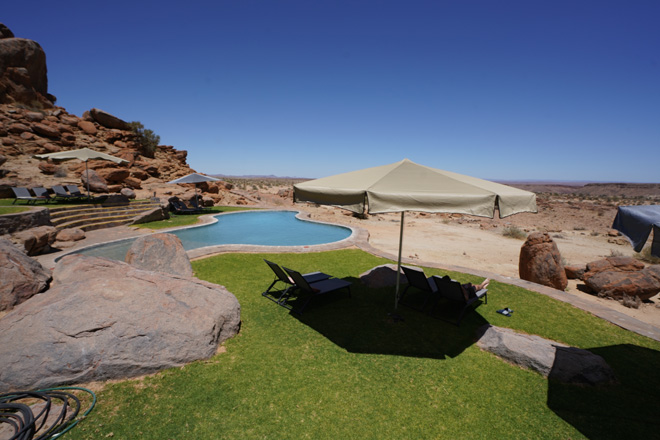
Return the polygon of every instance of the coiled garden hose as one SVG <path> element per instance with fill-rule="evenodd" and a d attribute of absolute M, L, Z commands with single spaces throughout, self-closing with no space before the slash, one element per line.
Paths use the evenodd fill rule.
<path fill-rule="evenodd" d="M 89 414 L 96 404 L 96 395 L 89 389 L 78 387 L 57 387 L 33 391 L 22 391 L 4 394 L 0 394 L 0 428 L 10 429 L 13 434 L 8 440 L 44 440 L 57 438 L 69 431 L 83 418 Z M 64 390 L 78 390 L 83 391 L 91 395 L 92 401 L 88 409 L 77 420 L 81 407 L 81 401 L 77 396 Z M 51 411 L 55 411 L 55 405 L 61 403 L 60 411 L 48 420 Z M 34 401 L 39 401 L 44 407 L 34 405 Z M 33 410 L 37 411 L 36 415 Z M 35 437 L 38 432 L 39 436 Z"/>

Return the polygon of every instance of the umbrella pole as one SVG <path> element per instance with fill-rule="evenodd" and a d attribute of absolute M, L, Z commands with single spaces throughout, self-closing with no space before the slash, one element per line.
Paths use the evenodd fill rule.
<path fill-rule="evenodd" d="M 405 211 L 401 211 L 400 230 L 399 247 L 398 256 L 397 271 L 396 280 L 395 303 L 395 311 L 398 307 L 399 294 L 400 286 L 401 259 L 402 251 L 403 232 L 404 224 L 404 215 Z"/>
<path fill-rule="evenodd" d="M 88 201 L 91 200 L 90 191 L 89 181 L 88 166 L 88 162 L 87 160 L 85 161 L 86 167 L 86 184 L 88 197 Z"/>

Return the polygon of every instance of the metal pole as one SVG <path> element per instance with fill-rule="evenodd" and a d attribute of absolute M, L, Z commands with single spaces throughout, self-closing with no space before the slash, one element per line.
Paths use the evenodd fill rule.
<path fill-rule="evenodd" d="M 396 281 L 395 304 L 395 311 L 398 307 L 399 294 L 400 286 L 401 259 L 402 251 L 403 232 L 404 226 L 404 210 L 401 213 L 399 247 L 397 268 Z"/>
<path fill-rule="evenodd" d="M 90 191 L 89 181 L 88 166 L 88 160 L 85 160 L 86 168 L 86 182 L 88 198 L 88 201 L 91 200 Z"/>

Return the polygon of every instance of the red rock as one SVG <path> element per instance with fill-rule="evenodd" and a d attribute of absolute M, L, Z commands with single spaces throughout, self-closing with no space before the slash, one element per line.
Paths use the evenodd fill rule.
<path fill-rule="evenodd" d="M 582 279 L 583 276 L 586 270 L 586 267 L 582 266 L 583 267 L 575 266 L 566 266 L 564 267 L 567 278 L 568 279 Z"/>
<path fill-rule="evenodd" d="M 122 130 L 130 130 L 128 123 L 119 118 L 104 111 L 96 108 L 92 108 L 89 112 L 92 118 L 97 122 L 107 128 L 112 128 Z"/>
<path fill-rule="evenodd" d="M 44 174 L 49 175 L 54 175 L 58 168 L 55 164 L 47 162 L 39 162 L 38 167 L 41 171 Z"/>
<path fill-rule="evenodd" d="M 52 126 L 40 123 L 32 125 L 33 130 L 37 133 L 47 137 L 54 138 L 58 138 L 62 135 L 57 128 Z"/>
<path fill-rule="evenodd" d="M 95 126 L 93 122 L 82 120 L 81 120 L 77 122 L 77 126 L 84 132 L 89 135 L 95 136 L 97 134 L 98 130 L 96 126 Z"/>
<path fill-rule="evenodd" d="M 10 133 L 19 134 L 23 132 L 31 132 L 32 130 L 31 128 L 24 124 L 20 123 L 14 123 L 9 125 L 8 130 Z"/>
<path fill-rule="evenodd" d="M 30 140 L 34 139 L 35 135 L 33 133 L 27 132 L 22 132 L 20 135 L 21 138 L 25 140 Z"/>
<path fill-rule="evenodd" d="M 140 180 L 134 177 L 129 177 L 124 178 L 123 183 L 126 185 L 130 188 L 135 189 L 140 189 L 142 188 Z"/>
<path fill-rule="evenodd" d="M 547 233 L 533 232 L 522 246 L 519 261 L 519 268 L 520 278 L 557 289 L 563 290 L 567 287 L 568 283 L 558 248 L 554 242 Z"/>
<path fill-rule="evenodd" d="M 77 117 L 64 115 L 65 116 L 60 117 L 60 121 L 65 124 L 71 126 L 77 126 L 79 120 Z"/>
<path fill-rule="evenodd" d="M 61 151 L 61 148 L 58 146 L 48 142 L 47 142 L 42 145 L 42 147 L 46 153 L 56 152 Z"/>

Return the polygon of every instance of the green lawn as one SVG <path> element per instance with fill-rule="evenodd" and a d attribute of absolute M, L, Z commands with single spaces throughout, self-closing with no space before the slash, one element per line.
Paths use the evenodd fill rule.
<path fill-rule="evenodd" d="M 405 320 L 396 322 L 388 314 L 393 308 L 393 289 L 367 289 L 358 282 L 359 273 L 387 261 L 358 250 L 303 254 L 225 254 L 193 262 L 197 277 L 226 286 L 241 301 L 242 327 L 238 336 L 224 343 L 223 352 L 209 359 L 140 379 L 108 384 L 98 395 L 98 404 L 89 417 L 67 434 L 70 439 L 118 438 L 123 439 L 458 439 L 578 439 L 658 438 L 660 423 L 656 414 L 660 400 L 660 343 L 631 333 L 568 305 L 527 290 L 495 282 L 489 286 L 489 302 L 466 316 L 460 328 L 401 306 L 399 313 Z M 505 362 L 475 347 L 474 330 L 488 322 L 585 348 L 601 355 L 615 370 L 620 383 L 604 387 L 584 387 L 559 384 Z M 319 270 L 353 281 L 352 299 L 343 293 L 314 301 L 303 315 L 297 316 L 260 295 L 273 279 L 263 257 L 304 272 Z M 515 311 L 510 319 L 495 312 L 506 305 Z M 449 274 L 461 281 L 477 281 L 473 276 Z M 427 275 L 442 273 L 438 270 L 425 269 Z"/>

